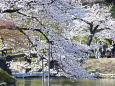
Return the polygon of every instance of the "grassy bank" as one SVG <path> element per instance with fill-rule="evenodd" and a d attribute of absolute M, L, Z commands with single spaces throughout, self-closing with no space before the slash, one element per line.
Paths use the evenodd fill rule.
<path fill-rule="evenodd" d="M 86 64 L 83 65 L 84 68 L 89 72 L 97 72 L 107 74 L 115 74 L 115 58 L 101 58 L 99 59 L 91 59 L 87 60 Z"/>
<path fill-rule="evenodd" d="M 13 84 L 14 83 L 16 79 L 11 76 L 6 72 L 0 68 L 0 83 L 3 83 L 4 85 L 9 84 Z"/>

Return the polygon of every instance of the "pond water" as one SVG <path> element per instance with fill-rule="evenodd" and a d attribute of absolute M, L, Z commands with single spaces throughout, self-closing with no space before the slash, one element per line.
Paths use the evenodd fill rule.
<path fill-rule="evenodd" d="M 51 81 L 51 86 L 115 86 L 115 79 L 104 79 L 90 80 L 85 79 L 83 80 L 78 80 L 74 82 L 72 82 L 72 81 L 68 79 L 61 78 L 55 79 L 57 78 L 52 78 Z M 42 86 L 42 80 L 39 78 L 34 78 L 32 79 L 17 79 L 16 85 L 14 86 Z M 45 81 L 45 86 L 49 86 L 47 84 L 47 78 Z"/>

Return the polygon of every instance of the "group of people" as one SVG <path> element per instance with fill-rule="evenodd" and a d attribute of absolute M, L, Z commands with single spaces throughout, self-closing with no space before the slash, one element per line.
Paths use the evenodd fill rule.
<path fill-rule="evenodd" d="M 115 57 L 115 43 L 112 39 L 111 45 L 109 47 L 106 42 L 105 44 L 103 41 L 99 41 L 99 43 L 97 44 L 99 44 L 98 48 L 95 49 L 95 57 L 98 58 L 104 58 L 105 57 L 109 58 L 113 57 L 111 58 Z"/>

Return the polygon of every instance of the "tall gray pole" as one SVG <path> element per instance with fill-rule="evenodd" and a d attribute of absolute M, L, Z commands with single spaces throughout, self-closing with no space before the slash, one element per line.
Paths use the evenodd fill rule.
<path fill-rule="evenodd" d="M 44 59 L 42 59 L 42 86 L 44 86 L 44 77 L 45 79 L 44 74 Z"/>
<path fill-rule="evenodd" d="M 50 54 L 51 56 L 50 52 L 51 54 L 50 50 L 50 46 L 51 44 L 49 42 L 49 46 L 48 55 L 48 86 L 52 86 L 50 84 Z"/>

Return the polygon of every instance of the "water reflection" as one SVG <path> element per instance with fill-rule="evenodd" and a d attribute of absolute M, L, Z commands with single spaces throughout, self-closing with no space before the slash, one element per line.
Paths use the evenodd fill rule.
<path fill-rule="evenodd" d="M 78 80 L 74 82 L 73 82 L 68 79 L 61 79 L 63 78 L 59 79 L 54 78 L 52 79 L 51 80 L 51 86 L 115 86 L 115 82 L 114 84 L 115 80 L 115 79 L 104 79 L 90 80 L 84 79 L 86 80 Z M 21 79 L 18 79 L 16 83 L 16 86 L 42 86 L 42 80 L 39 78 L 35 78 L 37 79 L 23 79 L 25 80 Z M 45 81 L 45 86 L 49 86 L 47 84 L 47 78 Z"/>

